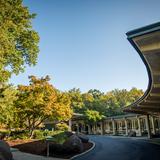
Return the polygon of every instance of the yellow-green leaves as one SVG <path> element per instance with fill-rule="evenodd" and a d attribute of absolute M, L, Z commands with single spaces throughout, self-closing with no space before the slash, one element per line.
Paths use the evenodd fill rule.
<path fill-rule="evenodd" d="M 31 83 L 27 86 L 21 85 L 18 86 L 19 96 L 18 94 L 17 109 L 19 110 L 19 114 L 23 117 L 23 122 L 27 128 L 31 131 L 32 131 L 41 124 L 44 120 L 48 119 L 55 120 L 66 120 L 70 119 L 72 115 L 72 111 L 70 107 L 70 100 L 67 94 L 63 93 L 60 92 L 49 83 L 50 78 L 47 76 L 43 78 L 38 78 L 34 76 L 30 76 L 29 78 Z"/>

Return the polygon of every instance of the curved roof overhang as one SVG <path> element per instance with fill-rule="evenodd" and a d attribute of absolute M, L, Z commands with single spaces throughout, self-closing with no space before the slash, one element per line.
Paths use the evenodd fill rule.
<path fill-rule="evenodd" d="M 126 112 L 130 112 L 142 114 L 160 114 L 160 22 L 147 26 L 134 30 L 131 31 L 127 33 L 126 34 L 129 41 L 136 50 L 140 56 L 146 67 L 148 74 L 149 80 L 148 87 L 146 91 L 143 96 L 134 103 L 126 107 L 125 107 L 124 111 Z"/>

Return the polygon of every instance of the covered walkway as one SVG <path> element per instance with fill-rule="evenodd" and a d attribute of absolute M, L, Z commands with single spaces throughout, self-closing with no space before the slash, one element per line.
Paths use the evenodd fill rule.
<path fill-rule="evenodd" d="M 146 67 L 148 74 L 149 80 L 148 87 L 144 95 L 138 100 L 134 103 L 124 109 L 124 111 L 129 112 L 137 113 L 141 114 L 146 115 L 147 121 L 148 137 L 151 138 L 151 132 L 149 120 L 149 115 L 153 115 L 160 116 L 160 22 L 157 23 L 137 29 L 131 31 L 127 33 L 127 35 L 128 39 L 140 56 Z"/>

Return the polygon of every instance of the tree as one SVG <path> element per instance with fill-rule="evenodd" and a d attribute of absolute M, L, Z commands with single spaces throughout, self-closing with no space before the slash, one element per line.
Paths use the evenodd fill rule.
<path fill-rule="evenodd" d="M 68 92 L 69 98 L 70 96 L 71 106 L 74 112 L 79 112 L 83 107 L 84 106 L 82 96 L 80 89 L 72 88 L 74 89 L 69 90 Z"/>
<path fill-rule="evenodd" d="M 144 94 L 143 90 L 138 89 L 134 87 L 129 91 L 129 95 L 130 103 L 132 103 L 136 101 L 138 99 Z"/>
<path fill-rule="evenodd" d="M 8 80 L 13 73 L 17 74 L 24 71 L 25 65 L 35 65 L 36 63 L 37 56 L 39 51 L 38 46 L 39 38 L 38 33 L 33 30 L 32 27 L 31 22 L 32 20 L 35 16 L 35 14 L 30 14 L 28 8 L 24 6 L 23 7 L 22 0 L 1 0 L 0 3 L 0 9 L 1 7 L 0 16 L 0 36 L 1 34 L 0 43 L 0 82 L 4 82 Z"/>
<path fill-rule="evenodd" d="M 57 98 L 56 103 L 53 110 L 51 111 L 53 111 L 51 119 L 52 118 L 53 120 L 57 119 L 55 120 L 62 121 L 67 121 L 72 117 L 73 113 L 73 111 L 71 107 L 71 103 L 70 98 L 68 94 L 64 92 L 57 91 Z"/>
<path fill-rule="evenodd" d="M 44 79 L 43 77 L 39 79 L 34 76 L 29 76 L 30 82 L 29 86 L 19 85 L 18 88 L 19 94 L 17 102 L 17 110 L 19 111 L 19 115 L 21 115 L 22 122 L 25 126 L 25 127 L 29 129 L 31 138 L 33 135 L 33 131 L 43 122 L 47 119 L 58 120 L 68 120 L 71 116 L 72 112 L 70 108 L 70 103 L 63 93 L 61 93 L 50 84 L 49 83 L 50 78 L 47 75 Z"/>
<path fill-rule="evenodd" d="M 99 99 L 103 94 L 104 96 L 104 93 L 96 89 L 91 89 L 87 92 L 92 95 L 94 99 Z"/>
<path fill-rule="evenodd" d="M 113 93 L 113 91 L 109 91 L 111 92 L 107 92 L 104 96 L 103 101 L 104 105 L 103 105 L 105 109 L 105 111 L 104 115 L 108 117 L 108 116 L 112 116 L 117 115 L 121 113 L 120 110 L 119 102 L 118 101 L 116 97 Z"/>
<path fill-rule="evenodd" d="M 94 123 L 100 120 L 105 116 L 101 115 L 100 114 L 98 111 L 92 110 L 87 109 L 85 112 L 86 120 L 91 123 Z"/>
<path fill-rule="evenodd" d="M 11 85 L 4 84 L 0 86 L 0 114 L 1 112 L 0 116 L 0 120 L 1 126 L 2 124 L 5 128 L 9 129 L 9 130 L 17 125 L 16 116 L 15 117 L 16 113 L 15 102 L 17 99 L 17 90 Z"/>

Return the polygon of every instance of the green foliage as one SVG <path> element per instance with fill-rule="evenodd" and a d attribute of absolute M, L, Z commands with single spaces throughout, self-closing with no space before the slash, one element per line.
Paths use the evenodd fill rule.
<path fill-rule="evenodd" d="M 0 130 L 0 140 L 5 139 L 10 135 L 10 131 L 8 130 Z"/>
<path fill-rule="evenodd" d="M 102 119 L 103 118 L 105 117 L 103 115 L 99 115 L 101 114 L 97 111 L 95 110 L 88 110 L 88 108 L 85 112 L 85 115 L 87 119 L 89 122 L 93 122 L 93 123 L 98 121 Z"/>
<path fill-rule="evenodd" d="M 36 139 L 44 139 L 45 138 L 44 133 L 46 136 L 46 132 L 39 130 L 34 130 L 33 135 L 33 137 L 31 138 Z"/>
<path fill-rule="evenodd" d="M 54 135 L 53 138 L 54 142 L 58 143 L 59 144 L 63 144 L 68 138 L 66 134 L 64 133 L 66 132 L 61 132 L 59 133 Z"/>
<path fill-rule="evenodd" d="M 96 89 L 90 89 L 88 92 L 88 94 L 92 95 L 94 99 L 99 99 L 102 95 L 103 97 L 104 93 Z"/>
<path fill-rule="evenodd" d="M 14 103 L 17 99 L 17 95 L 18 91 L 11 85 L 1 84 L 0 89 L 0 114 L 1 112 L 0 117 L 0 124 L 9 129 L 14 128 L 12 127 L 16 127 L 17 123 L 16 116 L 16 109 Z"/>
<path fill-rule="evenodd" d="M 79 112 L 83 107 L 84 106 L 81 93 L 80 89 L 72 88 L 74 89 L 69 90 L 68 93 L 70 98 L 71 104 L 71 106 L 74 112 Z"/>
<path fill-rule="evenodd" d="M 53 141 L 57 143 L 61 144 L 65 141 L 67 137 L 65 133 L 64 132 L 59 130 L 60 131 L 55 131 L 41 130 L 34 130 L 33 137 L 33 139 L 44 139 L 48 136 L 52 136 L 53 137 Z"/>
<path fill-rule="evenodd" d="M 57 125 L 56 123 L 56 128 L 59 130 L 64 131 L 68 131 L 69 130 L 69 126 L 65 123 L 58 123 Z"/>
<path fill-rule="evenodd" d="M 87 93 L 83 93 L 83 95 L 78 88 L 78 90 L 74 89 L 72 91 L 71 98 L 73 102 L 73 92 L 75 96 L 76 95 L 74 99 L 74 104 L 81 103 L 81 107 L 77 108 L 78 105 L 72 105 L 73 108 L 75 112 L 84 114 L 86 116 L 86 120 L 90 122 L 93 122 L 98 121 L 105 116 L 108 117 L 108 116 L 112 116 L 124 114 L 123 109 L 123 107 L 127 106 L 135 101 L 143 95 L 143 91 L 135 88 L 133 88 L 129 91 L 125 90 L 127 89 L 121 89 L 123 90 L 116 89 L 106 93 L 104 93 L 98 90 L 94 89 L 89 90 Z"/>
<path fill-rule="evenodd" d="M 0 43 L 0 82 L 3 82 L 8 80 L 12 73 L 17 74 L 20 72 L 24 71 L 25 65 L 34 65 L 36 64 L 37 56 L 39 51 L 38 46 L 39 38 L 38 33 L 33 30 L 31 24 L 32 20 L 35 16 L 35 14 L 31 14 L 29 13 L 29 9 L 22 4 L 22 0 L 1 0 L 0 3 L 0 9 L 1 7 L 0 16 L 0 36 L 1 34 Z"/>
<path fill-rule="evenodd" d="M 8 140 L 13 140 L 22 139 L 26 140 L 24 139 L 28 139 L 28 134 L 24 133 L 21 134 L 13 135 L 8 138 Z"/>

